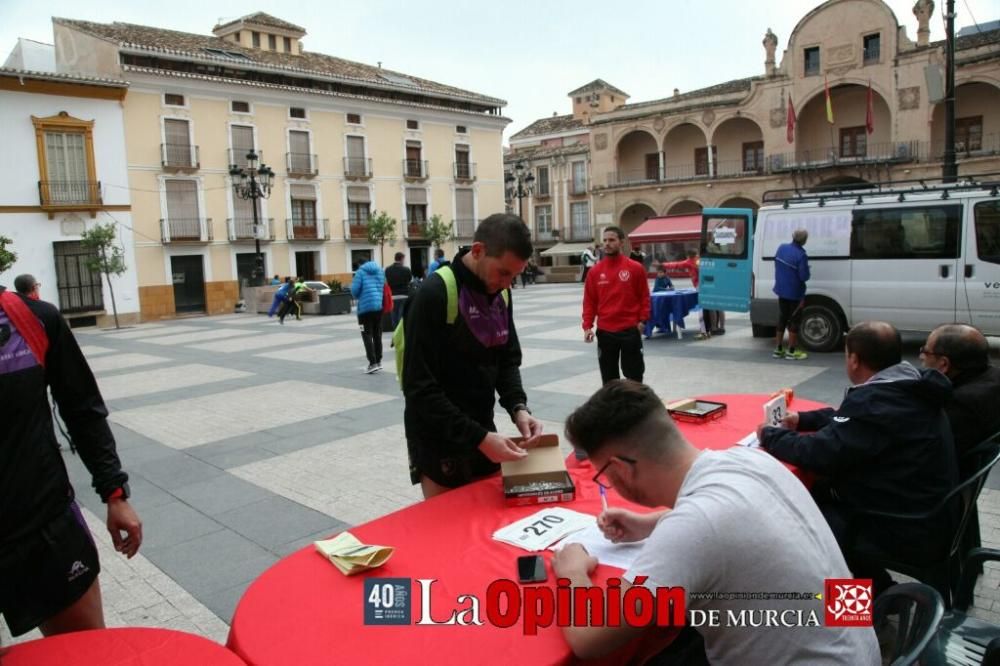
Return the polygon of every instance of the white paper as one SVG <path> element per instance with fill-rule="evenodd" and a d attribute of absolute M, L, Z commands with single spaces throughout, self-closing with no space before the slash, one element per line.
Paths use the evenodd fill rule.
<path fill-rule="evenodd" d="M 531 552 L 541 551 L 569 534 L 597 524 L 594 516 L 558 507 L 549 507 L 497 530 L 493 535 L 493 539 L 519 547 Z"/>
<path fill-rule="evenodd" d="M 559 550 L 569 544 L 578 543 L 582 545 L 590 555 L 596 558 L 602 564 L 618 567 L 625 570 L 629 569 L 643 547 L 644 541 L 615 544 L 606 538 L 595 523 L 582 530 L 569 535 L 557 544 L 550 546 L 550 550 Z"/>
<path fill-rule="evenodd" d="M 763 405 L 764 419 L 764 423 L 769 426 L 782 427 L 782 421 L 787 413 L 787 407 L 784 393 L 774 397 Z"/>
<path fill-rule="evenodd" d="M 750 448 L 757 448 L 761 445 L 757 437 L 756 432 L 752 432 L 736 442 L 738 445 L 743 446 Z"/>

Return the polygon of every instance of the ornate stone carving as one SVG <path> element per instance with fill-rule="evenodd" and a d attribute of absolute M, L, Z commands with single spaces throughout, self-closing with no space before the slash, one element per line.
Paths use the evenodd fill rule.
<path fill-rule="evenodd" d="M 920 89 L 917 85 L 916 87 L 911 87 L 898 89 L 897 93 L 898 99 L 897 105 L 900 110 L 911 110 L 918 109 L 920 105 Z"/>
<path fill-rule="evenodd" d="M 766 56 L 765 61 L 765 72 L 767 76 L 773 76 L 775 73 L 775 51 L 778 43 L 778 39 L 769 26 L 762 42 L 765 49 Z"/>
<path fill-rule="evenodd" d="M 658 132 L 662 132 L 665 126 L 666 122 L 663 117 L 656 117 L 653 122 L 653 126 L 654 130 Z"/>
<path fill-rule="evenodd" d="M 843 44 L 845 45 L 834 46 L 827 50 L 826 56 L 827 64 L 834 66 L 853 62 L 855 57 L 853 44 Z"/>
<path fill-rule="evenodd" d="M 594 135 L 594 146 L 595 150 L 600 151 L 606 149 L 608 144 L 608 138 L 606 133 L 599 133 Z"/>
<path fill-rule="evenodd" d="M 710 127 L 714 122 L 716 118 L 714 111 L 708 109 L 703 112 L 701 119 L 703 123 L 706 127 Z"/>
<path fill-rule="evenodd" d="M 918 21 L 918 35 L 917 46 L 927 46 L 929 42 L 930 31 L 929 26 L 929 22 L 935 7 L 933 0 L 917 0 L 912 9 L 914 15 Z"/>
<path fill-rule="evenodd" d="M 786 108 L 783 106 L 779 108 L 774 108 L 770 110 L 769 122 L 772 128 L 780 128 L 786 126 Z"/>

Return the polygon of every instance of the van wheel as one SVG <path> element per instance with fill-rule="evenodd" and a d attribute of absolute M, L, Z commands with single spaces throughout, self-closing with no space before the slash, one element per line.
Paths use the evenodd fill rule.
<path fill-rule="evenodd" d="M 776 334 L 776 327 L 758 324 L 752 324 L 752 336 L 755 338 L 773 338 Z"/>
<path fill-rule="evenodd" d="M 799 328 L 799 339 L 802 346 L 811 351 L 824 352 L 833 351 L 839 344 L 843 335 L 843 326 L 839 317 L 832 309 L 824 305 L 814 305 L 807 305 L 803 310 Z"/>

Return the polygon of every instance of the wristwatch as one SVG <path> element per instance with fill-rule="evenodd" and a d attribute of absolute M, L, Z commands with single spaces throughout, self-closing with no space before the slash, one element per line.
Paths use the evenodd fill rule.
<path fill-rule="evenodd" d="M 510 414 L 511 418 L 514 418 L 517 412 L 522 410 L 532 414 L 531 410 L 527 406 L 526 404 L 522 403 L 518 403 L 513 406 L 510 410 Z"/>
<path fill-rule="evenodd" d="M 128 499 L 131 494 L 129 484 L 125 482 L 107 494 L 102 496 L 102 501 L 107 504 L 112 499 Z"/>

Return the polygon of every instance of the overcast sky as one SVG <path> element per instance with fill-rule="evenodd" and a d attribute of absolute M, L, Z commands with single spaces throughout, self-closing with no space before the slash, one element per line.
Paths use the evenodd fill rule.
<path fill-rule="evenodd" d="M 491 2 L 363 0 L 357 3 L 325 2 L 172 0 L 168 2 L 144 0 L 0 0 L 0 65 L 20 37 L 52 43 L 52 15 L 99 22 L 121 21 L 209 35 L 214 24 L 260 10 L 306 28 L 305 49 L 371 64 L 382 61 L 384 67 L 507 100 L 504 114 L 511 119 L 505 138 L 539 118 L 572 111 L 566 93 L 599 77 L 630 94 L 632 103 L 670 96 L 675 87 L 683 92 L 747 76 L 763 74 L 763 35 L 769 26 L 779 38 L 778 60 L 793 27 L 804 14 L 819 4 L 819 0 L 631 0 L 627 2 L 546 0 Z M 1000 0 L 957 0 L 956 28 L 1000 19 Z M 916 40 L 916 21 L 912 13 L 913 0 L 887 1 L 911 39 Z M 943 39 L 943 0 L 939 0 L 931 24 L 931 40 Z"/>

